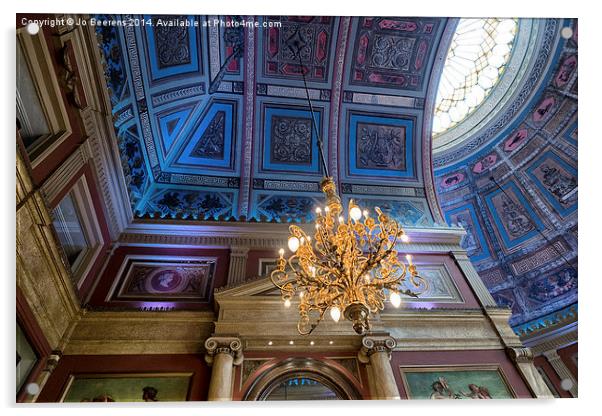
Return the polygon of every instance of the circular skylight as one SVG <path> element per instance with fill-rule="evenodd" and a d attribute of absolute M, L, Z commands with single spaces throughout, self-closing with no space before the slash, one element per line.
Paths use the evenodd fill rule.
<path fill-rule="evenodd" d="M 497 84 L 510 57 L 512 48 L 518 27 L 518 19 L 508 19 L 489 18 L 485 19 L 460 19 L 447 56 L 438 89 L 432 131 L 435 136 L 442 133 L 461 122 L 481 104 Z"/>

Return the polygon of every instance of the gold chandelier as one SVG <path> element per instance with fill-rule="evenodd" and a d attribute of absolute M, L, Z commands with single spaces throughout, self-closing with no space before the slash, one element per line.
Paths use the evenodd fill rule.
<path fill-rule="evenodd" d="M 271 280 L 280 290 L 285 306 L 290 307 L 292 299 L 298 294 L 300 318 L 298 322 L 298 332 L 303 335 L 311 333 L 329 310 L 333 321 L 338 322 L 342 313 L 345 319 L 352 321 L 356 333 L 363 334 L 370 329 L 369 314 L 383 309 L 387 290 L 392 306 L 399 307 L 401 303 L 401 294 L 417 298 L 419 293 L 403 287 L 409 281 L 416 290 L 426 290 L 428 284 L 418 274 L 410 254 L 406 255 L 407 265 L 400 261 L 396 247 L 398 242 L 409 242 L 408 237 L 398 223 L 387 216 L 377 206 L 375 219 L 351 200 L 349 204 L 347 221 L 342 214 L 343 208 L 332 177 L 324 177 L 320 187 L 327 197 L 324 209 L 316 208 L 317 219 L 313 238 L 296 225 L 291 225 L 288 246 L 292 254 L 288 259 L 284 259 L 284 249 L 280 249 L 276 269 L 271 272 Z"/>
<path fill-rule="evenodd" d="M 347 219 L 342 215 L 343 209 L 334 181 L 328 174 L 328 169 L 322 149 L 322 143 L 316 124 L 300 52 L 304 45 L 299 43 L 297 52 L 312 120 L 312 130 L 316 137 L 321 164 L 326 176 L 321 180 L 321 189 L 327 198 L 323 212 L 320 207 L 316 208 L 317 217 L 313 239 L 296 225 L 291 225 L 288 246 L 292 254 L 288 259 L 284 259 L 284 249 L 280 249 L 277 266 L 270 276 L 272 281 L 280 290 L 285 307 L 290 307 L 292 299 L 298 294 L 300 318 L 297 325 L 299 334 L 308 335 L 315 329 L 328 309 L 333 320 L 338 322 L 342 313 L 345 319 L 352 321 L 356 333 L 363 334 L 370 329 L 369 314 L 383 309 L 387 290 L 392 306 L 399 307 L 401 303 L 401 294 L 418 298 L 418 293 L 403 286 L 409 282 L 416 289 L 426 290 L 428 284 L 417 272 L 410 254 L 406 255 L 407 265 L 398 259 L 397 241 L 406 242 L 410 240 L 398 223 L 376 208 L 376 220 L 350 199 Z"/>

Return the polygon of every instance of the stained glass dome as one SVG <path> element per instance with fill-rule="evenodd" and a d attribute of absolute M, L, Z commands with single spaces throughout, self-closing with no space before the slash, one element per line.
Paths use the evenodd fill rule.
<path fill-rule="evenodd" d="M 510 58 L 518 27 L 518 19 L 502 19 L 498 18 L 476 19 L 460 19 L 446 59 L 437 94 L 432 130 L 435 137 L 461 122 L 479 106 L 496 86 Z"/>

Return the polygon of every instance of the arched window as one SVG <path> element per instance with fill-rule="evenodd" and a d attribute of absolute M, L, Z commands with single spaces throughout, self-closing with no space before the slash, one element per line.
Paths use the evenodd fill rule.
<path fill-rule="evenodd" d="M 361 399 L 362 396 L 357 387 L 343 372 L 325 362 L 308 358 L 295 357 L 287 359 L 277 364 L 261 375 L 255 380 L 244 395 L 244 400 L 268 401 L 279 400 L 340 400 Z"/>
<path fill-rule="evenodd" d="M 272 384 L 270 389 L 266 389 L 263 399 L 267 401 L 296 400 L 340 400 L 345 398 L 339 396 L 335 390 L 331 387 L 329 382 L 324 380 L 320 381 L 316 380 L 314 374 L 300 373 L 296 374 L 294 373 L 289 375 L 282 381 Z"/>

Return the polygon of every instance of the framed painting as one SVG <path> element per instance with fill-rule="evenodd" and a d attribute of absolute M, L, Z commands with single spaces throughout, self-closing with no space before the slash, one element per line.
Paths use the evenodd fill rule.
<path fill-rule="evenodd" d="M 508 399 L 516 397 L 501 368 L 495 365 L 465 366 L 445 366 L 433 367 L 429 366 L 413 367 L 400 367 L 401 376 L 408 399 Z"/>
<path fill-rule="evenodd" d="M 154 402 L 158 401 L 165 402 L 186 401 L 191 383 L 192 373 L 142 373 L 140 374 L 83 374 L 71 375 L 61 398 L 61 402 Z"/>

